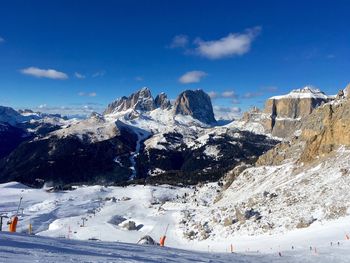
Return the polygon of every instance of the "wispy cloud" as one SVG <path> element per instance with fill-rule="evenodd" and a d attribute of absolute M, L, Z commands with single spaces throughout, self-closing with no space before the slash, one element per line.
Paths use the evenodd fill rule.
<path fill-rule="evenodd" d="M 231 90 L 229 91 L 225 91 L 220 93 L 213 91 L 208 92 L 208 96 L 209 95 L 211 99 L 224 98 L 229 98 L 236 99 L 238 98 L 238 94 L 234 93 L 236 92 Z"/>
<path fill-rule="evenodd" d="M 47 108 L 47 104 L 42 104 L 38 106 L 39 109 L 43 109 Z"/>
<path fill-rule="evenodd" d="M 256 37 L 261 31 L 261 27 L 256 27 L 254 28 L 248 29 L 243 33 L 231 33 L 224 37 L 220 39 L 216 40 L 206 41 L 199 39 L 196 40 L 195 43 L 197 45 L 196 52 L 201 56 L 211 59 L 219 59 L 233 56 L 238 55 L 242 55 L 246 53 L 250 50 L 251 44 Z"/>
<path fill-rule="evenodd" d="M 262 91 L 271 92 L 276 92 L 278 89 L 278 87 L 274 86 L 265 86 L 267 87 L 262 87 L 261 89 Z"/>
<path fill-rule="evenodd" d="M 21 73 L 27 75 L 33 76 L 39 78 L 61 79 L 60 80 L 68 79 L 68 75 L 65 73 L 52 69 L 42 69 L 35 67 L 30 67 L 20 70 Z"/>
<path fill-rule="evenodd" d="M 217 106 L 213 106 L 214 113 L 217 120 L 230 120 L 235 119 L 240 117 L 241 113 L 241 108 L 237 107 L 227 107 L 219 106 L 215 105 Z"/>
<path fill-rule="evenodd" d="M 101 71 L 98 71 L 92 74 L 93 79 L 94 78 L 98 77 L 102 77 L 107 73 L 103 70 L 99 70 Z"/>
<path fill-rule="evenodd" d="M 0 43 L 6 42 L 5 41 L 5 39 L 4 38 L 0 36 Z"/>
<path fill-rule="evenodd" d="M 95 92 L 79 92 L 78 95 L 80 96 L 95 97 L 97 96 L 97 93 Z"/>
<path fill-rule="evenodd" d="M 259 97 L 263 95 L 263 93 L 261 92 L 248 92 L 244 94 L 243 97 L 243 98 L 248 99 Z"/>
<path fill-rule="evenodd" d="M 189 40 L 188 36 L 184 35 L 178 35 L 174 37 L 169 47 L 172 48 L 182 48 L 185 50 L 184 54 L 189 54 L 201 56 L 210 59 L 220 59 L 235 56 L 239 56 L 245 54 L 250 51 L 251 45 L 252 43 L 261 31 L 261 27 L 257 26 L 257 27 L 247 29 L 241 33 L 230 33 L 226 36 L 219 39 L 205 41 L 200 38 L 194 39 L 192 47 L 189 47 Z"/>
<path fill-rule="evenodd" d="M 144 78 L 140 76 L 136 76 L 135 79 L 136 81 L 141 82 L 145 79 Z"/>
<path fill-rule="evenodd" d="M 176 35 L 172 40 L 171 44 L 168 46 L 171 48 L 184 48 L 188 45 L 189 41 L 189 39 L 187 35 Z"/>
<path fill-rule="evenodd" d="M 250 99 L 260 97 L 267 93 L 273 93 L 277 91 L 278 89 L 278 87 L 274 86 L 266 86 L 258 89 L 257 91 L 247 92 L 241 97 L 245 99 Z"/>
<path fill-rule="evenodd" d="M 67 116 L 74 117 L 78 116 L 81 117 L 85 117 L 89 116 L 92 112 L 97 112 L 101 113 L 104 109 L 103 105 L 99 104 L 91 103 L 77 103 L 73 106 L 52 106 L 45 103 L 33 108 L 32 110 L 46 113 L 55 114 L 60 114 L 63 116 Z"/>
<path fill-rule="evenodd" d="M 207 74 L 206 72 L 200 71 L 194 70 L 196 71 L 191 71 L 187 72 L 184 74 L 179 78 L 179 82 L 183 84 L 197 83 L 201 81 Z"/>
<path fill-rule="evenodd" d="M 75 72 L 74 75 L 76 78 L 81 79 L 85 79 L 86 77 L 86 76 L 78 72 Z"/>

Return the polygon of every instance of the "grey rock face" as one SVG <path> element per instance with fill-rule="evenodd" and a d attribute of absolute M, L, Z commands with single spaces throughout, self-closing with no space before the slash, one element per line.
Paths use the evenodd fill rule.
<path fill-rule="evenodd" d="M 204 123 L 209 124 L 216 122 L 211 101 L 209 95 L 202 90 L 186 90 L 179 95 L 176 100 L 174 106 L 174 114 L 190 115 L 194 118 L 199 120 Z"/>
<path fill-rule="evenodd" d="M 155 99 L 155 104 L 157 108 L 165 109 L 169 109 L 171 106 L 171 104 L 168 98 L 167 99 L 167 95 L 163 92 L 159 94 L 158 94 Z"/>
<path fill-rule="evenodd" d="M 270 133 L 274 136 L 282 138 L 291 138 L 297 130 L 301 127 L 302 119 L 308 116 L 317 108 L 321 105 L 334 99 L 333 97 L 325 95 L 324 93 L 317 89 L 308 86 L 303 88 L 294 90 L 285 95 L 272 97 L 266 101 L 264 110 L 261 113 L 258 109 L 254 109 L 244 114 L 242 120 L 248 123 L 253 122 L 259 123 L 263 126 L 266 133 Z"/>
<path fill-rule="evenodd" d="M 145 111 L 150 111 L 155 109 L 156 108 L 154 100 L 151 94 L 151 92 L 149 88 L 142 88 L 142 89 L 132 94 L 128 97 L 123 96 L 115 101 L 108 105 L 107 109 L 104 112 L 104 114 L 109 114 L 115 112 L 119 112 L 124 111 L 130 109 Z"/>

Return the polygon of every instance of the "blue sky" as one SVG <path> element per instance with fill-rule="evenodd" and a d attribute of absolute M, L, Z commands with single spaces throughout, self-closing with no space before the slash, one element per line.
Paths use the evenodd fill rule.
<path fill-rule="evenodd" d="M 330 94 L 335 93 L 350 81 L 350 1 L 267 1 L 252 0 L 238 1 L 102 1 L 23 1 L 9 0 L 1 2 L 0 15 L 0 104 L 20 108 L 38 108 L 40 104 L 43 111 L 74 112 L 85 108 L 100 110 L 117 97 L 129 94 L 144 86 L 150 87 L 154 95 L 163 91 L 172 99 L 183 90 L 200 88 L 211 94 L 215 106 L 223 111 L 243 111 L 253 105 L 262 106 L 263 101 L 270 96 L 286 93 L 292 89 L 311 84 Z"/>

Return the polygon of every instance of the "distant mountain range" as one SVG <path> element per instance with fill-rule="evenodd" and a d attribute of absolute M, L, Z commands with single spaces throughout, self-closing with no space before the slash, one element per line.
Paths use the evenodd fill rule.
<path fill-rule="evenodd" d="M 265 110 L 261 111 L 255 108 L 244 114 L 243 118 L 223 126 L 218 125 L 215 119 L 210 98 L 203 90 L 187 90 L 181 93 L 172 105 L 164 92 L 154 98 L 149 88 L 143 88 L 127 97 L 122 97 L 109 104 L 103 114 L 94 113 L 88 118 L 83 120 L 62 118 L 58 115 L 36 113 L 29 110 L 19 111 L 6 107 L 0 107 L 1 138 L 0 165 L 0 181 L 5 182 L 13 180 L 34 186 L 40 186 L 44 183 L 63 185 L 77 183 L 103 183 L 107 184 L 133 182 L 151 183 L 190 184 L 208 181 L 217 181 L 229 171 L 241 164 L 253 165 L 259 157 L 282 140 L 290 137 L 298 130 L 301 124 L 300 119 L 308 115 L 317 107 L 334 99 L 311 87 L 305 87 L 284 96 L 273 97 L 266 102 Z"/>

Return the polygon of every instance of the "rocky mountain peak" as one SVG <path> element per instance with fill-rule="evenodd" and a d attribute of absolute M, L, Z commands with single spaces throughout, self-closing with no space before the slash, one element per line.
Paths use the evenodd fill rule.
<path fill-rule="evenodd" d="M 289 138 L 293 136 L 295 131 L 299 129 L 302 122 L 301 120 L 309 115 L 317 108 L 321 105 L 330 101 L 334 100 L 334 96 L 329 96 L 320 90 L 312 86 L 305 86 L 305 87 L 293 90 L 287 94 L 275 96 L 270 98 L 265 102 L 265 106 L 262 112 L 260 112 L 256 109 L 252 109 L 251 111 L 244 113 L 242 120 L 246 123 L 256 123 L 260 124 L 266 133 L 270 133 L 274 136 L 282 138 Z"/>
<path fill-rule="evenodd" d="M 0 122 L 3 122 L 8 123 L 12 125 L 14 125 L 24 120 L 24 118 L 20 113 L 13 109 L 14 108 L 4 106 L 0 106 Z"/>
<path fill-rule="evenodd" d="M 346 98 L 349 98 L 350 92 L 350 83 L 343 89 L 344 95 Z"/>
<path fill-rule="evenodd" d="M 151 93 L 150 89 L 146 87 L 143 88 L 127 97 L 124 96 L 120 98 L 108 105 L 107 109 L 104 112 L 104 114 L 108 114 L 112 113 L 125 111 L 129 109 L 144 111 L 150 111 L 155 109 L 156 108 L 154 100 Z"/>
<path fill-rule="evenodd" d="M 166 94 L 163 92 L 159 94 L 158 94 L 155 99 L 155 104 L 157 108 L 165 109 L 169 109 L 171 106 L 170 100 L 168 99 Z"/>
<path fill-rule="evenodd" d="M 179 95 L 176 100 L 174 106 L 174 114 L 190 115 L 194 118 L 199 120 L 204 123 L 209 124 L 216 122 L 210 97 L 202 90 L 186 90 Z"/>

